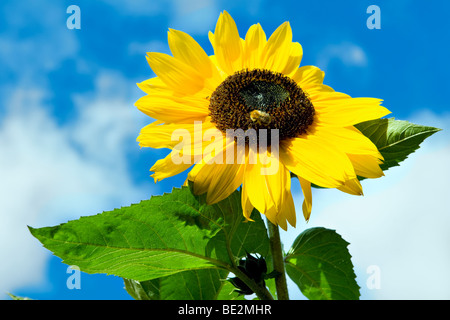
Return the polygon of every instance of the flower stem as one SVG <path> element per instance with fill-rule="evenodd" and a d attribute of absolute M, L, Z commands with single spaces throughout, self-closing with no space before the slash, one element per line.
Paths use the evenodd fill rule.
<path fill-rule="evenodd" d="M 277 294 L 278 300 L 289 300 L 289 296 L 287 286 L 285 268 L 280 236 L 279 228 L 268 220 L 267 221 L 269 233 L 270 248 L 272 255 L 273 264 L 273 268 L 277 273 L 275 280 Z"/>

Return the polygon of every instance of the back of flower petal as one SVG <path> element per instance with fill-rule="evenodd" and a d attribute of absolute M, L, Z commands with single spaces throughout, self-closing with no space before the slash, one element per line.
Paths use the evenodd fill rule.
<path fill-rule="evenodd" d="M 296 176 L 299 180 L 304 197 L 304 200 L 302 205 L 302 209 L 305 220 L 308 221 L 310 217 L 312 209 L 312 197 L 311 186 L 311 182 L 308 181 L 300 176 Z"/>
<path fill-rule="evenodd" d="M 248 194 L 246 190 L 246 185 L 244 184 L 242 184 L 241 193 L 241 203 L 243 211 L 243 216 L 245 217 L 246 221 L 255 221 L 251 219 L 251 214 L 254 209 L 254 207 L 250 201 Z"/>
<path fill-rule="evenodd" d="M 383 163 L 379 158 L 371 155 L 363 154 L 347 154 L 354 168 L 357 175 L 362 177 L 369 178 L 379 178 L 385 175 L 379 165 Z"/>
<path fill-rule="evenodd" d="M 358 196 L 363 195 L 363 192 L 362 187 L 358 179 L 355 178 L 347 181 L 341 186 L 337 188 L 339 190 L 352 195 L 356 195 Z"/>
<path fill-rule="evenodd" d="M 296 218 L 295 205 L 293 199 L 292 194 L 290 190 L 286 191 L 284 196 L 281 209 L 278 214 L 277 219 L 277 224 L 281 226 L 286 232 L 287 228 L 286 221 L 293 227 L 296 228 Z"/>
<path fill-rule="evenodd" d="M 296 226 L 296 220 L 295 207 L 291 192 L 290 191 L 284 191 L 282 202 L 280 202 L 280 207 L 278 208 L 274 205 L 270 207 L 263 213 L 271 223 L 277 225 L 283 229 L 283 230 L 287 231 L 287 222 L 294 227 Z"/>

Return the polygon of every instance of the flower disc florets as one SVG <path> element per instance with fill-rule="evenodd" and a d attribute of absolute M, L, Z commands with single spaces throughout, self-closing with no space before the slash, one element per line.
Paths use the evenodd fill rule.
<path fill-rule="evenodd" d="M 257 132 L 261 129 L 279 129 L 279 140 L 297 137 L 304 133 L 313 122 L 315 111 L 311 102 L 303 90 L 290 78 L 280 73 L 276 73 L 268 70 L 255 69 L 250 71 L 246 70 L 238 72 L 226 78 L 213 93 L 210 99 L 209 109 L 212 122 L 223 132 L 230 129 L 241 129 L 245 131 L 254 128 Z"/>

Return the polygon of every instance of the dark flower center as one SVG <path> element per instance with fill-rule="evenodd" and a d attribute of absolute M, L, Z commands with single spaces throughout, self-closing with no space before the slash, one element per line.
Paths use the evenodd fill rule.
<path fill-rule="evenodd" d="M 270 137 L 271 129 L 278 129 L 279 140 L 298 137 L 306 132 L 307 128 L 313 123 L 315 111 L 311 102 L 304 92 L 294 80 L 280 73 L 275 73 L 267 70 L 255 69 L 241 71 L 234 74 L 225 79 L 216 89 L 210 98 L 209 113 L 212 121 L 218 129 L 225 133 L 231 129 L 235 130 L 241 129 L 245 132 L 253 128 L 258 135 L 261 129 L 265 129 Z"/>

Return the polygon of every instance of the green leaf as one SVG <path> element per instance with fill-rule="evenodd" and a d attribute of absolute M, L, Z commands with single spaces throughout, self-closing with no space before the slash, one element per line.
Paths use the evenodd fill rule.
<path fill-rule="evenodd" d="M 299 235 L 294 242 L 292 247 L 285 258 L 287 274 L 297 285 L 305 296 L 311 300 L 358 300 L 360 295 L 359 289 L 351 260 L 351 256 L 348 251 L 347 247 L 349 243 L 344 240 L 335 231 L 320 227 L 305 230 Z"/>
<path fill-rule="evenodd" d="M 420 144 L 428 137 L 442 129 L 414 124 L 407 121 L 399 120 L 395 120 L 393 117 L 388 119 L 379 119 L 367 121 L 354 126 L 359 130 L 375 144 L 384 158 L 384 163 L 380 165 L 381 169 L 384 171 L 392 167 L 397 166 L 403 161 L 412 153 L 419 149 Z"/>
<path fill-rule="evenodd" d="M 141 282 L 164 277 L 187 271 L 202 270 L 219 273 L 225 270 L 230 271 L 236 259 L 245 255 L 246 251 L 253 252 L 266 256 L 269 249 L 267 233 L 261 217 L 255 210 L 252 216 L 255 222 L 243 223 L 242 211 L 239 191 L 234 192 L 230 197 L 214 205 L 206 205 L 204 196 L 198 197 L 193 195 L 187 186 L 172 192 L 143 201 L 137 204 L 96 215 L 85 217 L 56 226 L 36 229 L 29 227 L 31 233 L 48 249 L 62 259 L 64 263 L 78 266 L 80 270 L 89 273 L 106 273 Z"/>
<path fill-rule="evenodd" d="M 125 288 L 132 298 L 136 300 L 159 300 L 159 296 L 160 298 L 158 287 L 153 288 L 153 282 L 159 280 L 157 279 L 141 282 L 135 280 L 129 279 L 123 279 L 124 281 Z"/>
<path fill-rule="evenodd" d="M 196 270 L 180 272 L 170 276 L 141 282 L 134 280 L 124 279 L 125 287 L 128 293 L 136 300 L 228 300 L 241 299 L 236 292 L 233 292 L 234 288 L 229 282 L 225 280 L 229 272 L 217 269 L 204 269 L 202 270 Z"/>

